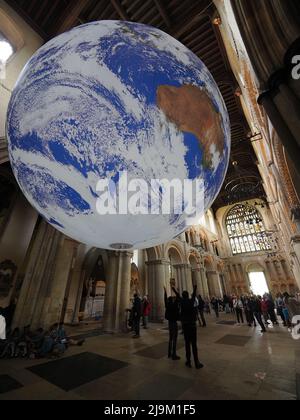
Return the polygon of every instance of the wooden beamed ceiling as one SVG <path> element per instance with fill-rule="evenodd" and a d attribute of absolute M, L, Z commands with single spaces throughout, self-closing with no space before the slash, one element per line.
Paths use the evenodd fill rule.
<path fill-rule="evenodd" d="M 5 0 L 8 4 L 18 12 L 46 41 L 58 34 L 70 29 L 75 26 L 97 20 L 125 20 L 139 22 L 157 27 L 175 37 L 201 58 L 210 71 L 217 82 L 226 104 L 230 116 L 232 140 L 232 161 L 238 161 L 240 169 L 247 171 L 260 177 L 255 160 L 254 152 L 248 137 L 250 131 L 242 110 L 240 99 L 236 96 L 237 84 L 230 66 L 220 33 L 219 28 L 212 22 L 217 12 L 212 0 L 74 0 Z M 215 204 L 215 208 L 225 204 L 223 190 Z M 226 182 L 235 174 L 230 163 Z"/>

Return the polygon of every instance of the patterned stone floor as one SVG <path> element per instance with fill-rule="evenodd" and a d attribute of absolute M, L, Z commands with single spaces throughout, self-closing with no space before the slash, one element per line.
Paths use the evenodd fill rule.
<path fill-rule="evenodd" d="M 178 362 L 169 361 L 166 356 L 168 333 L 164 326 L 152 325 L 150 329 L 142 332 L 141 340 L 133 340 L 130 335 L 105 335 L 91 330 L 98 325 L 72 330 L 72 335 L 87 336 L 87 341 L 83 347 L 72 347 L 60 360 L 0 360 L 0 400 L 71 400 L 76 399 L 97 400 L 149 400 L 153 399 L 164 400 L 296 400 L 300 398 L 300 341 L 293 340 L 290 333 L 282 326 L 271 329 L 263 337 L 259 330 L 246 326 L 230 325 L 231 316 L 222 315 L 220 321 L 226 321 L 218 325 L 213 317 L 208 316 L 208 329 L 198 328 L 199 353 L 201 361 L 206 365 L 202 371 L 185 368 L 183 336 L 179 338 L 179 354 L 183 359 Z"/>

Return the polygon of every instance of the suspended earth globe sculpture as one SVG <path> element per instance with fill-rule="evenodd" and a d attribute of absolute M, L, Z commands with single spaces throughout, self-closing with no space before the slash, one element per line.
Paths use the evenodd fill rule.
<path fill-rule="evenodd" d="M 106 249 L 141 249 L 164 243 L 184 232 L 191 224 L 199 223 L 199 214 L 210 207 L 220 190 L 227 170 L 230 151 L 230 128 L 227 110 L 217 86 L 211 75 L 200 59 L 175 39 L 160 30 L 145 25 L 116 21 L 101 21 L 78 27 L 53 39 L 38 50 L 25 67 L 14 89 L 9 106 L 7 120 L 7 137 L 12 168 L 21 189 L 30 203 L 48 222 L 66 235 L 80 242 Z M 174 185 L 187 180 L 203 194 L 201 201 L 181 193 L 179 188 L 170 188 L 168 194 L 165 180 Z M 173 199 L 169 213 L 162 204 L 165 197 Z M 183 210 L 193 204 L 196 211 L 179 211 L 181 201 Z"/>

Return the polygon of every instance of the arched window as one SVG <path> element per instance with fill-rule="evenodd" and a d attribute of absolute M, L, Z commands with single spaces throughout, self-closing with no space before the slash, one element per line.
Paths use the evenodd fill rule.
<path fill-rule="evenodd" d="M 255 207 L 247 205 L 237 205 L 230 210 L 226 219 L 226 226 L 232 250 L 234 255 L 246 253 L 268 251 L 272 249 L 266 233 L 262 217 Z"/>

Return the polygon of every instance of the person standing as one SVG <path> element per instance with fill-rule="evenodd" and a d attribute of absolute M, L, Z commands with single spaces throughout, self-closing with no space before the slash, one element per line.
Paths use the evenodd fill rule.
<path fill-rule="evenodd" d="M 218 298 L 217 300 L 214 296 L 211 301 L 211 304 L 214 311 L 216 315 L 217 320 L 219 317 L 219 303 Z"/>
<path fill-rule="evenodd" d="M 285 319 L 287 327 L 290 328 L 292 327 L 292 322 L 289 311 L 289 304 L 290 296 L 286 291 L 283 296 L 283 312 Z"/>
<path fill-rule="evenodd" d="M 233 302 L 238 324 L 244 324 L 243 310 L 244 308 L 242 299 L 240 297 L 236 297 L 238 298 L 234 299 L 234 302 Z"/>
<path fill-rule="evenodd" d="M 199 321 L 200 327 L 202 321 L 202 327 L 205 328 L 207 326 L 204 314 L 205 305 L 205 301 L 203 299 L 201 295 L 199 295 L 198 298 L 198 310 L 200 318 Z"/>
<path fill-rule="evenodd" d="M 226 314 L 230 314 L 230 305 L 229 298 L 226 294 L 224 297 L 224 301 L 223 299 Z"/>
<path fill-rule="evenodd" d="M 251 302 L 252 302 L 252 308 L 254 316 L 261 328 L 261 332 L 264 333 L 266 333 L 267 332 L 264 324 L 262 318 L 261 298 L 262 297 L 255 297 L 257 298 L 253 298 Z"/>
<path fill-rule="evenodd" d="M 189 297 L 189 293 L 186 291 L 183 291 L 181 300 L 179 294 L 174 287 L 173 291 L 180 300 L 181 319 L 185 342 L 186 354 L 186 366 L 190 368 L 192 367 L 191 362 L 191 347 L 193 353 L 195 365 L 196 369 L 200 369 L 204 367 L 202 363 L 201 364 L 198 357 L 197 338 L 197 308 L 195 308 L 195 304 L 197 287 L 195 285 L 191 300 Z"/>
<path fill-rule="evenodd" d="M 138 294 L 135 294 L 134 296 L 132 312 L 133 329 L 135 334 L 133 338 L 140 338 L 140 327 L 142 312 L 142 302 Z"/>
<path fill-rule="evenodd" d="M 245 300 L 244 305 L 244 309 L 247 322 L 249 327 L 253 327 L 252 326 L 256 327 L 257 325 L 254 317 L 252 301 L 252 297 L 247 297 Z"/>
<path fill-rule="evenodd" d="M 148 324 L 149 318 L 150 312 L 151 314 L 152 307 L 149 301 L 148 296 L 145 296 L 142 303 L 143 327 L 144 329 L 148 329 Z"/>
<path fill-rule="evenodd" d="M 284 305 L 283 296 L 280 292 L 276 297 L 275 304 L 278 316 L 280 316 L 283 322 L 283 325 L 286 326 L 287 326 L 285 316 L 284 318 L 283 309 Z"/>
<path fill-rule="evenodd" d="M 269 295 L 267 295 L 266 298 L 266 300 L 268 308 L 268 315 L 271 321 L 274 325 L 279 325 L 277 317 L 275 311 L 275 305 L 273 300 L 271 296 Z"/>
<path fill-rule="evenodd" d="M 268 311 L 269 309 L 268 302 L 266 297 L 263 297 L 261 301 L 261 312 L 262 312 L 265 324 L 267 326 L 269 325 L 268 320 L 269 322 L 269 315 Z"/>
<path fill-rule="evenodd" d="M 177 361 L 181 359 L 177 354 L 177 350 L 178 328 L 178 322 L 180 319 L 180 302 L 177 296 L 169 297 L 168 299 L 166 288 L 164 288 L 164 298 L 166 311 L 165 314 L 166 321 L 168 319 L 169 335 L 168 358 Z"/>

